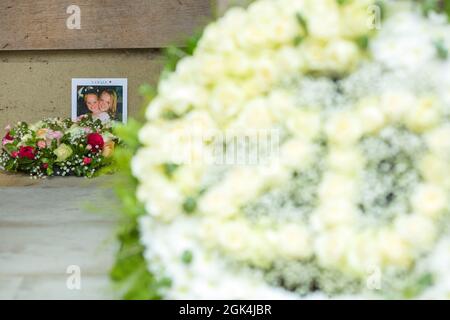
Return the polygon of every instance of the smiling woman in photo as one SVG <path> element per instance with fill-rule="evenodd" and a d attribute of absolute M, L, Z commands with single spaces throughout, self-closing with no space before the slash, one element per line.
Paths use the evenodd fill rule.
<path fill-rule="evenodd" d="M 117 104 L 117 100 L 118 100 L 117 94 L 114 90 L 110 89 L 104 89 L 104 90 L 100 92 L 99 99 L 99 107 L 102 116 L 98 119 L 102 120 L 102 122 L 116 119 Z"/>

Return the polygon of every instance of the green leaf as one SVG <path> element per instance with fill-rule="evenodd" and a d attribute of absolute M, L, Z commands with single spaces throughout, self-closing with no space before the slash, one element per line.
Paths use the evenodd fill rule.
<path fill-rule="evenodd" d="M 434 43 L 437 53 L 438 57 L 443 60 L 447 60 L 449 55 L 448 49 L 445 45 L 444 41 L 442 39 L 440 40 L 439 40 Z"/>
<path fill-rule="evenodd" d="M 356 42 L 358 46 L 361 50 L 367 50 L 367 49 L 369 45 L 369 38 L 366 36 L 362 36 L 358 38 L 357 37 Z"/>
<path fill-rule="evenodd" d="M 192 197 L 188 197 L 183 204 L 183 210 L 187 213 L 189 214 L 194 213 L 197 207 L 197 203 L 196 199 Z"/>
<path fill-rule="evenodd" d="M 336 0 L 339 6 L 340 5 L 344 5 L 348 3 L 350 1 L 348 0 Z"/>
<path fill-rule="evenodd" d="M 308 35 L 309 34 L 307 21 L 306 20 L 304 16 L 299 12 L 297 12 L 296 17 L 298 22 L 303 29 L 306 35 Z"/>
<path fill-rule="evenodd" d="M 165 163 L 164 165 L 163 163 L 163 167 L 164 173 L 165 173 L 167 177 L 171 178 L 175 172 L 179 167 L 179 165 L 174 163 Z"/>
<path fill-rule="evenodd" d="M 187 251 L 184 251 L 181 258 L 183 263 L 188 264 L 190 264 L 192 262 L 193 258 L 193 253 L 189 250 L 185 250 Z"/>

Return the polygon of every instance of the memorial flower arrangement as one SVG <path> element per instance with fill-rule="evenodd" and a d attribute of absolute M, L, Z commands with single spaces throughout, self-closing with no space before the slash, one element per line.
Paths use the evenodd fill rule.
<path fill-rule="evenodd" d="M 129 174 L 134 176 L 135 193 L 119 192 L 131 221 L 119 236 L 122 243 L 111 277 L 122 286 L 124 298 L 215 299 L 386 298 L 450 298 L 450 64 L 448 53 L 450 46 L 450 29 L 447 16 L 438 12 L 444 6 L 424 7 L 413 1 L 329 0 L 259 0 L 245 8 L 233 8 L 222 18 L 207 27 L 195 48 L 160 80 L 156 96 L 147 108 L 145 124 L 128 128 L 129 142 L 134 154 L 129 153 Z"/>
<path fill-rule="evenodd" d="M 47 176 L 78 176 L 93 177 L 102 168 L 112 163 L 112 157 L 118 139 L 112 132 L 112 124 L 103 124 L 98 120 L 94 121 L 91 116 L 85 115 L 74 121 L 67 119 L 62 120 L 57 118 L 43 120 L 31 125 L 20 121 L 14 128 L 7 126 L 6 133 L 2 140 L 2 152 L 0 156 L 0 167 L 7 171 L 29 173 L 31 177 L 40 178 Z"/>

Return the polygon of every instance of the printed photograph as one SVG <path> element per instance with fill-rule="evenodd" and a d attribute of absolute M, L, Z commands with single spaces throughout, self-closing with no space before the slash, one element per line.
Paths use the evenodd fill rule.
<path fill-rule="evenodd" d="M 91 115 L 94 120 L 101 120 L 103 124 L 113 121 L 126 123 L 127 119 L 127 79 L 72 79 L 72 117 L 74 120 L 85 115 Z"/>

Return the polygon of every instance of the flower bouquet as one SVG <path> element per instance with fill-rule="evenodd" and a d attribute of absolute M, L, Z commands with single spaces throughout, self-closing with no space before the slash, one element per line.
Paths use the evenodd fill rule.
<path fill-rule="evenodd" d="M 2 153 L 0 157 L 0 167 L 7 171 L 28 173 L 33 177 L 56 176 L 78 176 L 93 177 L 101 168 L 111 164 L 115 146 L 118 140 L 112 132 L 112 123 L 104 124 L 99 120 L 93 120 L 91 116 L 85 115 L 74 121 L 67 119 L 62 120 L 57 118 L 43 120 L 31 125 L 20 121 L 13 129 L 9 125 L 6 129 L 6 134 L 2 140 Z"/>
<path fill-rule="evenodd" d="M 121 234 L 122 247 L 111 275 L 116 282 L 128 282 L 125 298 L 217 299 L 374 298 L 450 298 L 450 64 L 448 53 L 450 46 L 450 27 L 446 14 L 439 13 L 448 4 L 437 1 L 438 7 L 424 7 L 414 1 L 330 0 L 259 0 L 246 9 L 232 8 L 223 18 L 207 27 L 192 54 L 179 61 L 174 71 L 161 79 L 156 97 L 147 108 L 147 121 L 137 133 L 139 144 L 130 162 L 131 173 L 136 178 L 135 193 L 123 193 L 124 206 L 133 221 Z"/>

